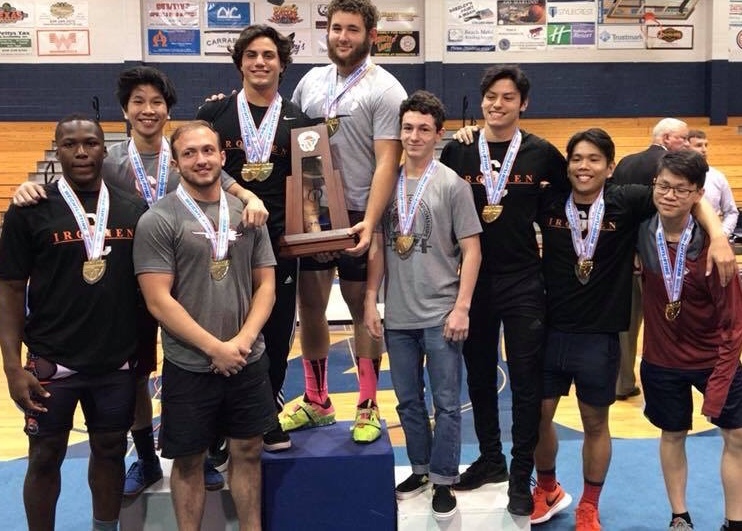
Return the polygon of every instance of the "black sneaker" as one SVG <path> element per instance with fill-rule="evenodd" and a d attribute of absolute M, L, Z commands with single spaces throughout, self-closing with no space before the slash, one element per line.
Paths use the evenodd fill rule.
<path fill-rule="evenodd" d="M 266 452 L 278 452 L 290 449 L 292 445 L 291 440 L 289 435 L 281 429 L 280 425 L 263 435 L 263 447 Z"/>
<path fill-rule="evenodd" d="M 433 517 L 437 520 L 447 520 L 453 517 L 457 510 L 457 502 L 453 491 L 450 485 L 434 485 L 433 488 L 434 491 L 432 503 L 432 507 Z"/>
<path fill-rule="evenodd" d="M 397 500 L 404 500 L 412 498 L 425 491 L 430 487 L 429 479 L 427 474 L 415 474 L 413 473 L 405 480 L 395 487 L 395 493 Z"/>
<path fill-rule="evenodd" d="M 229 456 L 227 439 L 220 438 L 209 447 L 206 460 L 210 466 L 219 472 L 223 472 L 227 470 Z"/>
<path fill-rule="evenodd" d="M 515 516 L 531 516 L 534 509 L 533 497 L 531 491 L 531 481 L 529 477 L 524 480 L 515 478 L 511 475 L 509 484 L 508 493 L 509 501 L 507 507 L 508 512 Z"/>
<path fill-rule="evenodd" d="M 476 489 L 487 483 L 500 483 L 508 481 L 509 476 L 506 464 L 502 463 L 498 464 L 488 460 L 483 457 L 480 457 L 475 461 L 461 474 L 459 482 L 453 485 L 454 490 L 463 491 L 468 491 Z"/>

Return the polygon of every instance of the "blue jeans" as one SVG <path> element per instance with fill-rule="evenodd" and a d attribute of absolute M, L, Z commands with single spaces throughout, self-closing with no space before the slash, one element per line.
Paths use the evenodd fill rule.
<path fill-rule="evenodd" d="M 433 484 L 450 485 L 458 482 L 461 444 L 461 419 L 460 402 L 462 363 L 462 342 L 446 341 L 443 337 L 443 326 L 406 330 L 385 330 L 385 339 L 389 358 L 392 382 L 398 402 L 397 409 L 405 436 L 408 456 L 415 474 L 428 474 Z M 423 360 L 427 356 L 426 365 L 433 398 L 435 429 L 431 429 L 430 421 L 424 398 L 425 385 L 423 374 Z"/>

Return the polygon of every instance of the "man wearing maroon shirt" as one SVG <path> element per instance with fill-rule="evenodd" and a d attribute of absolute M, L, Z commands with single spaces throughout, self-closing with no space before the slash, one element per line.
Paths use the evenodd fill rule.
<path fill-rule="evenodd" d="M 641 378 L 645 395 L 645 414 L 652 424 L 661 429 L 660 460 L 672 513 L 670 529 L 692 529 L 692 524 L 686 503 L 687 465 L 684 440 L 692 426 L 692 386 L 703 393 L 702 413 L 720 428 L 724 442 L 721 461 L 722 484 L 725 496 L 725 523 L 721 530 L 742 530 L 742 477 L 738 471 L 742 469 L 742 369 L 740 365 L 740 351 L 742 347 L 742 290 L 738 281 L 732 281 L 724 288 L 716 275 L 706 275 L 707 235 L 694 221 L 689 210 L 701 199 L 708 165 L 698 153 L 691 151 L 667 152 L 660 160 L 652 197 L 659 213 L 640 226 L 638 248 L 643 264 L 642 282 L 645 325 Z"/>

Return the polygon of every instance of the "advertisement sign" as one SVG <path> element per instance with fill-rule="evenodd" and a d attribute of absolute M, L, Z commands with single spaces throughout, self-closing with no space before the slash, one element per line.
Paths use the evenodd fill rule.
<path fill-rule="evenodd" d="M 152 28 L 161 27 L 178 27 L 197 28 L 199 25 L 199 1 L 162 2 L 149 0 L 146 7 L 145 19 L 148 27 Z"/>
<path fill-rule="evenodd" d="M 35 23 L 34 8 L 34 4 L 28 1 L 4 2 L 0 7 L 0 29 L 7 27 L 33 27 Z"/>
<path fill-rule="evenodd" d="M 547 45 L 552 46 L 564 46 L 583 47 L 595 45 L 596 33 L 596 23 L 581 23 L 548 24 L 547 29 Z"/>
<path fill-rule="evenodd" d="M 37 5 L 37 14 L 36 21 L 38 26 L 45 27 L 84 27 L 89 25 L 88 2 L 79 0 L 68 0 L 46 4 L 42 3 Z"/>
<path fill-rule="evenodd" d="M 32 41 L 31 30 L 23 29 L 16 29 L 10 30 L 0 29 L 0 56 L 25 56 L 33 54 L 33 45 Z"/>
<path fill-rule="evenodd" d="M 200 31 L 191 29 L 148 29 L 148 53 L 151 55 L 200 55 Z"/>
<path fill-rule="evenodd" d="M 90 55 L 89 39 L 89 30 L 74 30 L 60 29 L 58 30 L 37 30 L 37 54 L 40 56 L 86 56 Z"/>
<path fill-rule="evenodd" d="M 250 4 L 247 2 L 207 2 L 206 7 L 207 28 L 237 28 L 241 29 L 251 24 L 250 11 Z"/>

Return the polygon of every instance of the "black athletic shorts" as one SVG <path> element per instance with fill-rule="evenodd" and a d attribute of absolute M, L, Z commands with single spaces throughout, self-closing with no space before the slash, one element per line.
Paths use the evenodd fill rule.
<path fill-rule="evenodd" d="M 206 451 L 211 443 L 218 437 L 245 439 L 264 434 L 277 426 L 277 417 L 268 372 L 269 360 L 265 354 L 258 361 L 248 364 L 238 373 L 228 377 L 210 372 L 193 372 L 185 370 L 165 359 L 163 363 L 162 380 L 162 420 L 159 443 L 163 457 L 172 458 L 196 454 Z"/>

